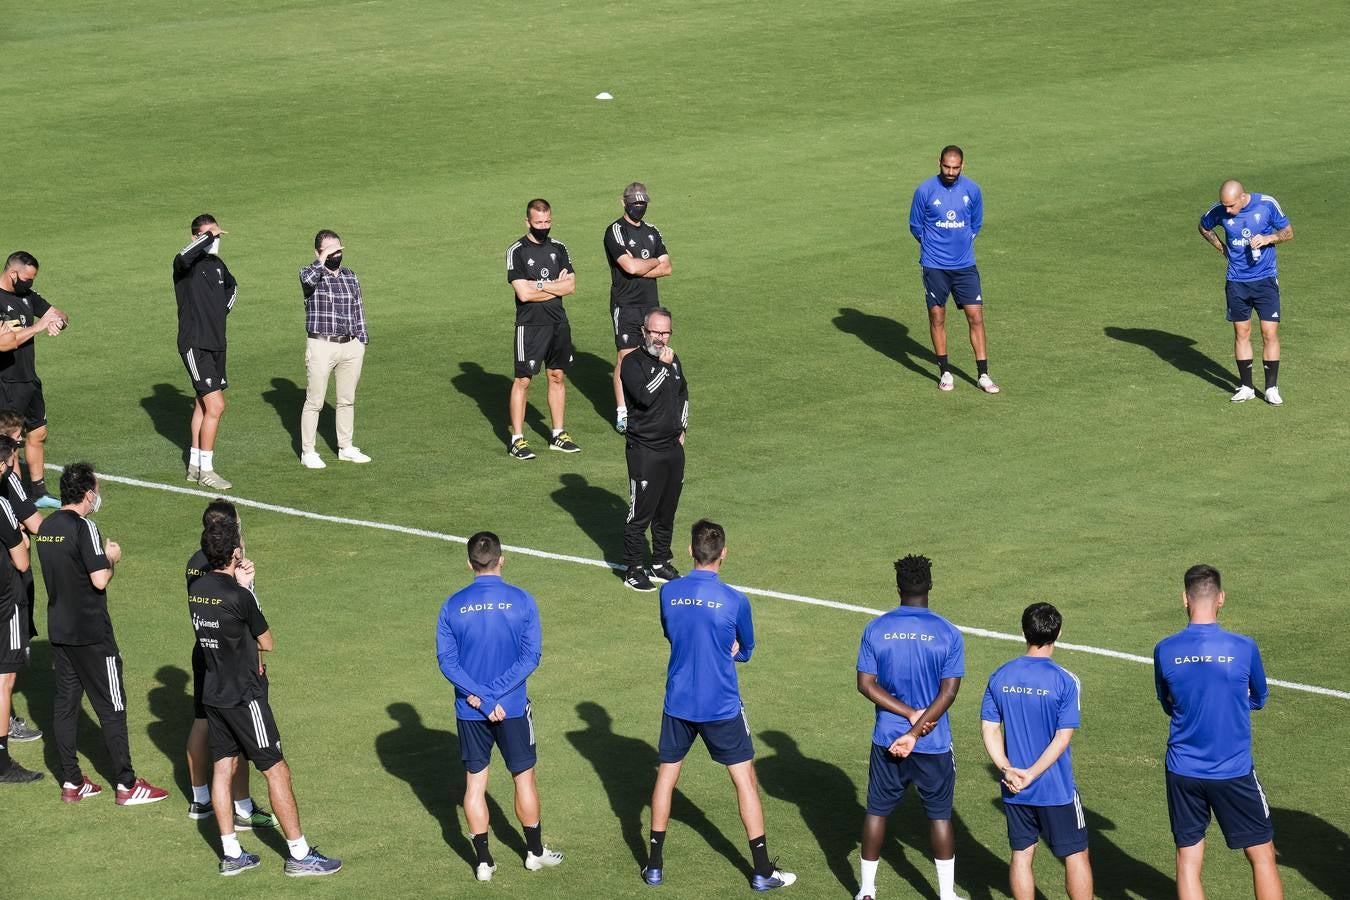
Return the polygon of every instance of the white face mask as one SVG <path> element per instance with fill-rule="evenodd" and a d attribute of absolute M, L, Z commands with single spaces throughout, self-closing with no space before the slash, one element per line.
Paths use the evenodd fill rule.
<path fill-rule="evenodd" d="M 98 512 L 101 507 L 101 494 L 95 491 L 93 500 L 90 509 L 90 514 L 94 514 Z"/>
<path fill-rule="evenodd" d="M 210 245 L 207 252 L 212 255 L 218 255 L 220 244 L 220 239 L 217 235 L 213 240 Z"/>

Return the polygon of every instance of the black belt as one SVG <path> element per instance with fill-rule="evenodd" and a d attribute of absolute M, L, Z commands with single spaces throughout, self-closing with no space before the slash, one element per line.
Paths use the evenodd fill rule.
<path fill-rule="evenodd" d="M 307 333 L 309 338 L 336 343 L 347 343 L 354 339 L 354 335 L 334 335 L 314 333 Z"/>

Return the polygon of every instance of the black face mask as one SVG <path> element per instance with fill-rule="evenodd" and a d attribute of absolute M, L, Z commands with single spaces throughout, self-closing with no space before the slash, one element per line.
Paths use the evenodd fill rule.
<path fill-rule="evenodd" d="M 24 279 L 14 278 L 13 281 L 12 293 L 18 296 L 23 296 L 28 294 L 31 290 L 33 283 L 33 279 Z"/>
<path fill-rule="evenodd" d="M 530 235 L 537 241 L 541 243 L 547 239 L 551 229 L 549 228 L 537 228 L 530 226 L 529 231 Z"/>
<path fill-rule="evenodd" d="M 336 271 L 340 268 L 343 255 L 339 253 L 328 256 L 325 262 L 325 267 L 332 271 Z"/>
<path fill-rule="evenodd" d="M 644 203 L 642 204 L 625 205 L 625 213 L 632 221 L 641 222 L 645 214 L 648 205 Z"/>

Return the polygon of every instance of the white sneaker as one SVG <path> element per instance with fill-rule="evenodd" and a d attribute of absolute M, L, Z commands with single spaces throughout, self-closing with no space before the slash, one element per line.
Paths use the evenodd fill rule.
<path fill-rule="evenodd" d="M 481 862 L 477 864 L 476 873 L 476 879 L 481 882 L 487 882 L 491 880 L 497 868 L 496 864 L 489 864 L 485 862 Z"/>
<path fill-rule="evenodd" d="M 543 854 L 538 856 L 527 850 L 524 863 L 526 870 L 537 871 L 547 867 L 557 866 L 564 860 L 563 853 L 550 849 L 547 845 L 543 845 Z"/>
<path fill-rule="evenodd" d="M 951 372 L 946 372 L 941 374 L 938 384 L 940 390 L 945 391 L 952 391 L 954 388 L 954 377 Z"/>
<path fill-rule="evenodd" d="M 301 454 L 300 460 L 303 466 L 309 469 L 322 469 L 326 468 L 326 464 L 316 451 Z"/>
<path fill-rule="evenodd" d="M 1256 394 L 1254 388 L 1243 385 L 1235 392 L 1231 398 L 1231 402 L 1237 403 L 1246 401 L 1255 398 Z"/>
<path fill-rule="evenodd" d="M 371 457 L 365 454 L 357 447 L 353 446 L 340 449 L 338 455 L 339 460 L 357 463 L 367 463 L 371 461 Z"/>
<path fill-rule="evenodd" d="M 992 380 L 988 374 L 984 374 L 979 376 L 977 383 L 980 388 L 985 392 L 991 394 L 996 394 L 1000 392 L 1000 387 Z"/>
<path fill-rule="evenodd" d="M 1266 401 L 1273 406 L 1280 406 L 1284 403 L 1277 387 L 1272 386 L 1265 389 L 1264 394 Z"/>
<path fill-rule="evenodd" d="M 869 889 L 860 889 L 858 893 L 855 896 L 854 900 L 875 900 L 875 888 Z"/>

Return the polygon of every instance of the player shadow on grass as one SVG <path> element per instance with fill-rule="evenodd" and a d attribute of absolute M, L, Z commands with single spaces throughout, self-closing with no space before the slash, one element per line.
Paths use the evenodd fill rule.
<path fill-rule="evenodd" d="M 301 455 L 300 421 L 307 390 L 289 378 L 274 377 L 271 381 L 271 389 L 263 392 L 260 397 L 272 407 L 290 436 L 292 449 L 297 458 Z M 316 444 L 317 451 L 319 441 L 324 441 L 335 456 L 338 451 L 336 442 L 335 409 L 330 403 L 326 402 L 320 412 Z"/>
<path fill-rule="evenodd" d="M 591 405 L 597 418 L 611 427 L 615 414 L 615 403 L 613 383 L 614 364 L 611 360 L 605 359 L 595 354 L 574 349 L 572 364 L 566 375 L 568 381 Z"/>
<path fill-rule="evenodd" d="M 1271 820 L 1274 828 L 1278 862 L 1282 866 L 1296 870 L 1317 890 L 1330 897 L 1346 891 L 1346 862 L 1350 857 L 1350 836 L 1317 816 L 1301 811 L 1282 808 L 1270 808 Z"/>
<path fill-rule="evenodd" d="M 381 764 L 388 773 L 406 782 L 427 811 L 439 823 L 445 844 L 472 869 L 476 866 L 476 855 L 459 814 L 466 779 L 457 735 L 452 732 L 427 728 L 416 708 L 404 701 L 389 704 L 386 711 L 399 726 L 376 737 L 375 750 Z M 522 839 L 516 832 L 513 823 L 489 792 L 487 799 L 491 827 L 498 842 L 523 860 L 526 848 Z M 502 788 L 511 779 L 502 766 L 497 766 L 497 788 Z"/>
<path fill-rule="evenodd" d="M 936 383 L 939 379 L 936 357 L 928 347 L 910 337 L 908 326 L 886 317 L 869 314 L 855 308 L 843 307 L 832 322 L 838 330 L 855 336 L 874 350 L 916 373 Z M 955 377 L 977 386 L 976 380 L 957 366 L 949 364 L 949 369 Z"/>
<path fill-rule="evenodd" d="M 20 671 L 15 684 L 15 693 L 24 696 L 28 710 L 27 719 L 45 733 L 41 741 L 43 764 L 58 787 L 63 778 L 53 727 L 55 679 L 52 647 L 47 641 L 32 640 L 29 664 Z M 88 700 L 82 703 L 77 722 L 77 751 L 87 764 L 82 766 L 85 774 L 105 787 L 104 796 L 111 797 L 117 779 L 104 742 L 101 726 L 89 711 Z M 37 770 L 28 754 L 37 749 L 35 745 L 10 743 L 10 752 L 26 767 Z M 52 785 L 45 779 L 38 784 Z M 129 729 L 135 723 L 128 721 Z"/>
<path fill-rule="evenodd" d="M 1103 329 L 1106 336 L 1118 341 L 1137 344 L 1152 351 L 1161 359 L 1180 371 L 1194 375 L 1227 392 L 1234 392 L 1239 386 L 1239 382 L 1235 375 L 1218 362 L 1195 349 L 1196 341 L 1185 336 L 1155 329 L 1143 328 L 1125 328 L 1110 326 Z"/>
<path fill-rule="evenodd" d="M 1175 879 L 1131 856 L 1106 836 L 1106 832 L 1116 830 L 1114 821 L 1084 805 L 1084 810 L 1089 836 L 1089 856 L 1094 878 L 1094 896 L 1103 900 L 1134 900 L 1138 898 L 1170 897 L 1175 894 Z M 990 800 L 1000 818 L 1004 818 L 1004 807 L 1001 799 L 995 798 Z M 1059 880 L 1050 883 L 1051 895 L 1058 895 L 1062 890 L 1062 874 Z M 999 774 L 991 765 L 986 770 L 991 780 L 997 784 Z M 1037 852 L 1038 857 L 1052 855 L 1043 841 Z"/>
<path fill-rule="evenodd" d="M 647 843 L 643 833 L 643 812 L 649 805 L 658 765 L 658 754 L 655 747 L 643 740 L 615 734 L 611 717 L 605 708 L 594 702 L 581 702 L 576 707 L 579 718 L 588 726 L 583 730 L 568 731 L 566 736 L 579 753 L 592 764 L 606 791 L 613 813 L 619 821 L 622 835 L 638 867 L 645 865 L 647 858 Z M 672 804 L 672 819 L 690 828 L 749 879 L 753 872 L 746 855 L 692 802 L 676 787 Z M 681 836 L 677 834 L 668 846 L 667 861 L 678 859 Z"/>
<path fill-rule="evenodd" d="M 451 382 L 458 391 L 475 402 L 497 438 L 505 445 L 510 437 L 509 396 L 514 379 L 505 375 L 489 372 L 476 362 L 466 361 L 460 363 L 461 373 L 452 377 Z M 540 411 L 527 397 L 524 420 L 527 439 L 531 430 L 545 440 L 551 437 L 551 429 Z M 531 387 L 541 403 L 545 402 L 543 392 L 547 389 L 533 383 L 546 381 L 546 376 L 541 375 L 533 379 Z"/>
<path fill-rule="evenodd" d="M 574 473 L 565 473 L 560 476 L 561 486 L 550 495 L 557 505 L 572 516 L 577 526 L 597 545 L 605 561 L 623 560 L 623 525 L 629 505 L 619 496 L 604 488 L 590 484 L 585 476 Z M 618 578 L 623 576 L 616 571 Z"/>
<path fill-rule="evenodd" d="M 183 464 L 187 465 L 190 441 L 189 426 L 193 410 L 194 398 L 175 385 L 160 383 L 152 387 L 152 394 L 142 398 L 140 404 L 151 420 L 157 432 L 180 450 Z"/>
<path fill-rule="evenodd" d="M 149 712 L 153 719 L 146 727 L 147 734 L 163 756 L 172 761 L 174 782 L 183 798 L 192 798 L 191 782 L 186 759 L 186 740 L 195 717 L 189 672 L 175 666 L 163 665 L 155 672 L 158 686 L 151 688 L 147 695 Z M 221 851 L 218 826 L 214 817 L 193 821 L 204 842 L 217 856 Z M 279 829 L 255 829 L 256 838 L 284 859 L 289 852 Z M 267 790 L 265 778 L 255 770 L 250 773 L 250 791 Z M 239 765 L 251 765 L 246 758 L 241 757 Z M 171 793 L 170 803 L 178 801 Z"/>

